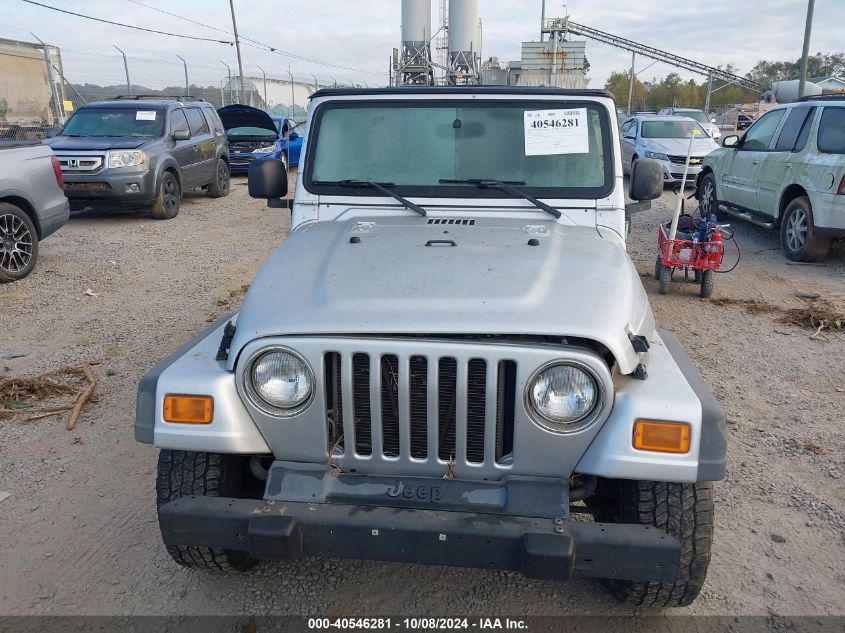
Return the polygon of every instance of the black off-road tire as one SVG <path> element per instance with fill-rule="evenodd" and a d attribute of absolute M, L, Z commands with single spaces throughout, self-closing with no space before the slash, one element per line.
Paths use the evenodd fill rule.
<path fill-rule="evenodd" d="M 0 283 L 8 283 L 22 280 L 32 272 L 38 257 L 39 247 L 38 235 L 35 225 L 27 214 L 17 206 L 7 203 L 0 203 Z"/>
<path fill-rule="evenodd" d="M 654 272 L 654 276 L 658 281 L 661 279 L 662 269 L 663 269 L 662 260 L 659 254 L 656 259 L 655 267 Z"/>
<path fill-rule="evenodd" d="M 668 266 L 663 266 L 659 276 L 659 292 L 662 296 L 668 294 L 672 277 L 672 268 Z"/>
<path fill-rule="evenodd" d="M 223 454 L 169 450 L 163 449 L 159 455 L 156 484 L 156 508 L 181 497 L 189 495 L 236 497 L 243 497 L 246 486 L 245 477 L 248 468 L 247 457 Z M 191 568 L 198 568 L 222 572 L 240 572 L 248 570 L 258 562 L 243 551 L 218 550 L 200 546 L 167 546 L 167 551 L 178 564 Z"/>
<path fill-rule="evenodd" d="M 715 276 L 713 270 L 708 269 L 700 272 L 700 285 L 701 283 L 699 294 L 701 298 L 709 298 L 711 297 L 714 285 L 714 280 Z"/>
<path fill-rule="evenodd" d="M 815 229 L 811 204 L 807 197 L 802 196 L 795 199 L 788 205 L 781 220 L 780 234 L 782 250 L 788 259 L 799 262 L 816 262 L 824 260 L 828 253 L 832 242 L 831 238 L 818 235 Z M 803 239 L 801 236 L 803 226 Z"/>
<path fill-rule="evenodd" d="M 163 220 L 175 218 L 178 214 L 181 205 L 182 191 L 176 176 L 171 172 L 165 171 L 162 175 L 159 185 L 159 191 L 156 201 L 151 209 L 151 214 L 153 218 Z"/>
<path fill-rule="evenodd" d="M 208 195 L 213 198 L 219 198 L 227 196 L 230 191 L 231 174 L 229 164 L 222 159 L 218 159 L 215 171 L 215 179 L 208 185 L 207 190 Z"/>
<path fill-rule="evenodd" d="M 680 540 L 681 548 L 678 574 L 674 582 L 633 581 L 609 579 L 604 581 L 611 594 L 618 600 L 637 606 L 659 608 L 688 606 L 697 598 L 705 581 L 711 554 L 714 512 L 712 482 L 682 483 L 618 480 L 603 480 L 599 489 L 603 498 L 588 505 L 600 504 L 603 511 L 597 515 L 597 520 L 607 520 L 619 523 L 631 523 L 653 526 Z"/>

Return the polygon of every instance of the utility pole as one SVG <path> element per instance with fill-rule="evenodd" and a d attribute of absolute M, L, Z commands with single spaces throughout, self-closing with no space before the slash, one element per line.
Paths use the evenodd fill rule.
<path fill-rule="evenodd" d="M 627 113 L 630 117 L 632 110 L 632 102 L 633 96 L 634 84 L 636 80 L 635 71 L 635 67 L 636 53 L 632 51 L 632 61 L 630 75 L 629 95 Z"/>
<path fill-rule="evenodd" d="M 799 93 L 799 97 L 804 96 L 805 87 L 807 76 L 807 72 L 810 42 L 813 18 L 815 0 L 808 0 L 807 16 L 806 20 L 802 55 L 800 68 Z"/>
<path fill-rule="evenodd" d="M 710 109 L 712 90 L 713 77 L 711 73 L 709 76 L 705 107 L 705 113 L 709 120 L 710 116 Z"/>
<path fill-rule="evenodd" d="M 291 111 L 290 118 L 293 119 L 295 114 L 295 108 L 296 106 L 295 102 L 294 81 L 292 73 L 289 66 L 288 73 L 290 78 L 291 94 Z"/>
<path fill-rule="evenodd" d="M 229 0 L 232 18 L 238 64 L 239 74 L 239 85 L 240 89 L 239 100 L 240 101 L 245 93 L 242 62 L 236 20 L 233 0 Z"/>
<path fill-rule="evenodd" d="M 128 95 L 132 95 L 132 92 L 130 80 L 128 68 L 127 58 L 125 52 L 115 45 L 112 45 L 122 54 L 124 64 L 126 81 Z"/>
<path fill-rule="evenodd" d="M 267 86 L 266 73 L 262 67 L 258 66 L 259 70 L 262 72 L 263 78 L 263 83 L 264 103 L 265 109 L 269 107 L 267 96 Z"/>
<path fill-rule="evenodd" d="M 187 65 L 186 60 L 178 54 L 176 55 L 182 62 L 184 67 L 185 81 L 185 96 L 189 96 L 190 91 L 189 87 L 189 83 Z"/>
<path fill-rule="evenodd" d="M 315 81 L 315 92 L 319 90 L 319 81 L 317 77 L 317 76 L 312 73 L 311 74 Z"/>
<path fill-rule="evenodd" d="M 329 75 L 329 76 L 333 81 L 333 87 L 336 88 L 338 87 L 338 84 L 336 78 L 332 77 L 334 76 Z"/>

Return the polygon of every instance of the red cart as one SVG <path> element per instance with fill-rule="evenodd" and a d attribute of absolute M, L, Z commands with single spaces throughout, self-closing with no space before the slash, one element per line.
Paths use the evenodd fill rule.
<path fill-rule="evenodd" d="M 713 227 L 710 241 L 700 242 L 689 239 L 669 239 L 666 226 L 660 224 L 658 231 L 658 254 L 655 266 L 655 276 L 659 283 L 660 294 L 667 294 L 676 269 L 684 269 L 684 282 L 700 283 L 700 297 L 707 298 L 711 296 L 714 282 L 714 272 L 721 267 L 724 252 L 724 248 L 719 227 Z M 690 280 L 690 270 L 694 274 Z"/>

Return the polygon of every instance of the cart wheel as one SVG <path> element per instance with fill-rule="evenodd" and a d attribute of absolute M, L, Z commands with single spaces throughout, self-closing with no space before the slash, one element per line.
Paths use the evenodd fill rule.
<path fill-rule="evenodd" d="M 654 274 L 655 279 L 660 280 L 663 266 L 661 257 L 658 254 L 655 265 Z"/>
<path fill-rule="evenodd" d="M 712 295 L 714 280 L 714 271 L 709 269 L 701 272 L 701 279 L 700 298 L 708 298 Z"/>
<path fill-rule="evenodd" d="M 663 266 L 659 278 L 659 290 L 660 294 L 664 295 L 668 293 L 672 275 L 672 268 L 668 266 Z"/>

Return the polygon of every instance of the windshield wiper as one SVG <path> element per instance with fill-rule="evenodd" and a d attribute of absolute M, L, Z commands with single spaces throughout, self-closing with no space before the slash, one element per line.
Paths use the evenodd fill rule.
<path fill-rule="evenodd" d="M 355 188 L 364 188 L 371 187 L 393 198 L 410 210 L 414 211 L 422 216 L 428 215 L 423 208 L 388 188 L 395 187 L 395 183 L 389 182 L 381 183 L 369 181 L 346 179 L 335 181 L 314 181 L 313 184 L 320 186 L 333 186 Z"/>
<path fill-rule="evenodd" d="M 556 218 L 561 218 L 561 212 L 553 207 L 539 200 L 527 193 L 512 185 L 525 185 L 525 181 L 501 181 L 485 179 L 439 179 L 440 184 L 472 184 L 482 189 L 487 188 L 493 188 L 502 190 L 524 199 Z"/>

